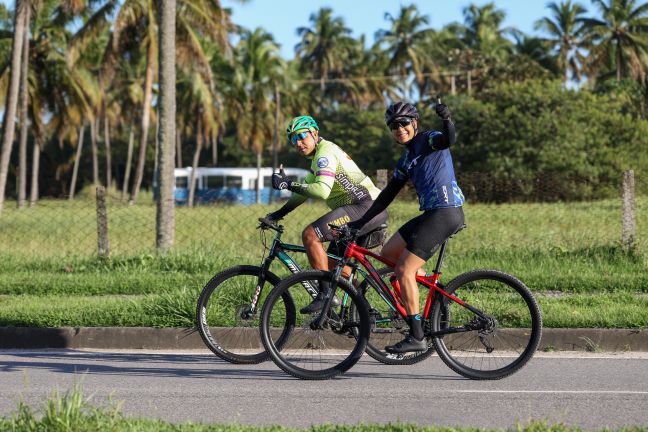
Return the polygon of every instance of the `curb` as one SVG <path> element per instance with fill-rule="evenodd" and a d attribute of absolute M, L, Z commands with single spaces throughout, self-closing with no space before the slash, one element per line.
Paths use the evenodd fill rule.
<path fill-rule="evenodd" d="M 54 349 L 71 348 L 121 349 L 182 350 L 206 349 L 206 347 L 196 329 L 182 328 L 118 327 L 72 327 L 50 328 L 22 327 L 0 327 L 0 349 L 21 349 L 50 348 Z M 591 329 L 587 328 L 571 329 L 561 328 L 557 329 L 549 328 L 544 330 L 538 350 L 555 351 L 648 351 L 648 331 L 633 329 Z"/>

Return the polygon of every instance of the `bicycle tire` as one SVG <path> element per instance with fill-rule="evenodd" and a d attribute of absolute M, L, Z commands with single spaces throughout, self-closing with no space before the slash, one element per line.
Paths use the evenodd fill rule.
<path fill-rule="evenodd" d="M 221 359 L 236 364 L 257 364 L 268 359 L 268 354 L 262 344 L 258 330 L 260 322 L 258 318 L 263 296 L 258 301 L 256 314 L 249 317 L 243 317 L 244 308 L 249 305 L 255 292 L 258 277 L 262 270 L 260 266 L 240 265 L 225 270 L 215 275 L 204 287 L 197 302 L 196 317 L 196 324 L 201 337 L 206 346 Z M 280 278 L 268 270 L 266 276 L 266 282 L 270 287 L 264 285 L 261 296 L 268 292 L 279 282 Z M 288 332 L 289 328 L 284 328 L 284 333 Z M 287 333 L 282 336 L 287 338 Z"/>
<path fill-rule="evenodd" d="M 318 271 L 303 271 L 283 279 L 269 294 L 264 303 L 261 315 L 261 337 L 266 350 L 275 364 L 285 372 L 294 377 L 307 380 L 324 380 L 332 378 L 347 371 L 362 357 L 369 335 L 369 316 L 366 302 L 353 288 L 348 281 L 340 280 L 337 284 L 336 294 L 342 300 L 340 306 L 332 307 L 322 329 L 312 329 L 310 325 L 320 314 L 302 314 L 298 312 L 301 307 L 307 305 L 312 300 L 301 284 L 307 281 L 319 285 L 321 281 L 333 282 L 334 275 L 330 272 Z M 275 337 L 273 322 L 283 323 L 290 322 L 296 326 L 288 338 L 281 340 Z M 352 304 L 356 304 L 357 316 L 351 321 L 349 311 Z M 285 303 L 287 297 L 292 301 L 289 305 Z M 359 328 L 355 335 L 351 328 Z"/>
<path fill-rule="evenodd" d="M 428 350 L 398 354 L 392 354 L 385 351 L 384 346 L 392 345 L 402 340 L 409 331 L 409 327 L 399 313 L 394 310 L 389 301 L 380 296 L 377 291 L 370 286 L 370 278 L 369 276 L 358 285 L 357 290 L 365 299 L 369 306 L 370 321 L 371 327 L 370 336 L 365 351 L 372 358 L 384 364 L 391 365 L 413 365 L 428 358 L 435 353 L 431 338 L 427 337 Z M 392 268 L 382 268 L 377 271 L 380 277 L 389 285 L 389 277 L 394 274 Z M 356 310 L 352 308 L 352 317 Z M 421 296 L 424 300 L 426 296 Z"/>
<path fill-rule="evenodd" d="M 539 306 L 528 287 L 514 276 L 495 270 L 482 269 L 461 274 L 447 284 L 446 291 L 457 296 L 464 301 L 480 310 L 488 316 L 488 320 L 480 320 L 477 315 L 452 300 L 446 299 L 435 303 L 431 317 L 432 331 L 438 331 L 450 327 L 460 327 L 469 323 L 482 328 L 460 333 L 453 333 L 433 338 L 434 347 L 441 360 L 455 372 L 467 378 L 478 380 L 496 380 L 509 376 L 523 367 L 533 356 L 540 341 L 542 330 L 542 318 Z"/>

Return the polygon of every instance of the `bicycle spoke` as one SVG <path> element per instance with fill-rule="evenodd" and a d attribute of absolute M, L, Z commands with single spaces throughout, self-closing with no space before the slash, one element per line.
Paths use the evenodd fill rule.
<path fill-rule="evenodd" d="M 443 315 L 441 303 L 435 305 L 433 313 L 432 331 L 437 331 L 447 328 L 463 328 L 469 331 L 448 334 L 434 339 L 434 345 L 442 360 L 459 374 L 474 379 L 498 379 L 512 374 L 524 365 L 532 356 L 540 340 L 541 328 L 541 316 L 536 302 L 526 286 L 512 276 L 497 271 L 480 270 L 461 275 L 447 285 L 447 290 L 483 313 L 487 318 L 480 317 L 457 303 L 446 300 L 447 310 Z"/>
<path fill-rule="evenodd" d="M 331 313 L 325 320 L 321 328 L 311 328 L 313 323 L 318 319 L 320 313 L 302 314 L 298 311 L 312 300 L 301 284 L 306 280 L 317 284 L 326 275 L 330 279 L 330 273 L 313 271 L 300 273 L 284 279 L 269 296 L 264 306 L 262 315 L 263 321 L 262 326 L 263 342 L 275 363 L 287 373 L 302 379 L 328 379 L 345 371 L 358 361 L 364 349 L 369 330 L 367 310 L 364 301 L 358 304 L 358 316 L 351 319 L 343 307 L 354 306 L 360 299 L 349 286 L 340 287 L 338 294 L 341 299 L 345 290 L 347 304 L 335 307 L 335 313 Z M 293 320 L 294 328 L 289 337 L 282 341 L 278 341 L 273 327 L 274 323 L 280 323 Z M 354 329 L 360 335 L 357 339 L 353 335 Z"/>

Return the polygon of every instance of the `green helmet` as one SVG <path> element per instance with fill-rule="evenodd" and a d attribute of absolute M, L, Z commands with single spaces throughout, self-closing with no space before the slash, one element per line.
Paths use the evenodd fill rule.
<path fill-rule="evenodd" d="M 315 121 L 311 116 L 303 115 L 294 118 L 290 121 L 286 129 L 286 135 L 288 140 L 290 141 L 291 135 L 296 132 L 300 130 L 315 130 L 319 131 L 319 127 Z"/>

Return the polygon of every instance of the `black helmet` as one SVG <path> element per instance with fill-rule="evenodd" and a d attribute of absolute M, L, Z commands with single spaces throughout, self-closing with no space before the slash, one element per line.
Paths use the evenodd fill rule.
<path fill-rule="evenodd" d="M 385 121 L 387 125 L 388 125 L 395 121 L 407 119 L 411 121 L 419 118 L 417 110 L 412 104 L 406 102 L 401 101 L 394 103 L 388 107 L 385 113 Z"/>

